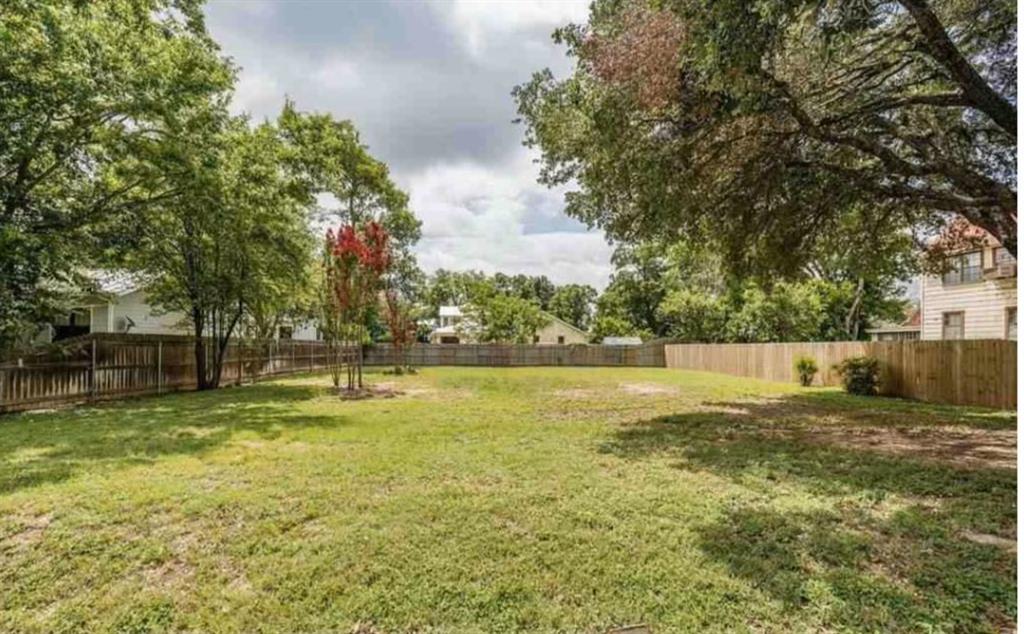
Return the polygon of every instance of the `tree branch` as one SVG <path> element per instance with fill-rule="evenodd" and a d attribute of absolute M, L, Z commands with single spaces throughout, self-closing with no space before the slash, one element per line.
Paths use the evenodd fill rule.
<path fill-rule="evenodd" d="M 898 0 L 916 22 L 923 36 L 928 54 L 950 73 L 951 79 L 960 86 L 964 94 L 974 107 L 986 114 L 1007 133 L 1015 139 L 1017 134 L 1017 119 L 1016 108 L 991 87 L 963 56 L 935 14 L 924 0 Z"/>

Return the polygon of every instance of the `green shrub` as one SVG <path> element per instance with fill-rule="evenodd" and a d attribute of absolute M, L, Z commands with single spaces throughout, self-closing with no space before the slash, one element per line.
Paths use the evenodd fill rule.
<path fill-rule="evenodd" d="M 851 357 L 836 365 L 836 370 L 840 373 L 846 391 L 851 394 L 874 396 L 878 394 L 879 363 L 877 359 L 872 357 Z"/>
<path fill-rule="evenodd" d="M 814 358 L 807 356 L 799 356 L 795 362 L 795 369 L 798 374 L 800 383 L 802 386 L 806 387 L 811 385 L 815 376 L 818 371 L 818 367 Z"/>

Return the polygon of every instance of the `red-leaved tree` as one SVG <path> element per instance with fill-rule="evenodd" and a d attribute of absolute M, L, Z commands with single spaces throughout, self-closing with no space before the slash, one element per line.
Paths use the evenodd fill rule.
<path fill-rule="evenodd" d="M 396 374 L 400 374 L 404 371 L 411 371 L 405 353 L 408 347 L 415 342 L 417 327 L 416 321 L 413 317 L 410 304 L 402 298 L 396 290 L 390 288 L 384 293 L 382 305 L 383 313 L 389 332 L 392 344 L 394 369 Z"/>
<path fill-rule="evenodd" d="M 359 227 L 350 224 L 342 226 L 336 233 L 328 229 L 325 242 L 323 263 L 324 277 L 321 317 L 321 327 L 328 350 L 332 381 L 339 388 L 342 369 L 346 371 L 348 391 L 362 387 L 362 345 L 366 336 L 366 321 L 381 285 L 381 280 L 391 264 L 391 257 L 388 232 L 378 222 L 370 221 Z"/>

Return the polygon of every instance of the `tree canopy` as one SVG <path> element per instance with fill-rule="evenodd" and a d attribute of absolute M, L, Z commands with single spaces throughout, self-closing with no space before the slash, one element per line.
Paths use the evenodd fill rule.
<path fill-rule="evenodd" d="M 541 181 L 549 185 L 577 185 L 566 195 L 567 213 L 621 241 L 697 239 L 722 247 L 727 267 L 746 273 L 793 275 L 809 262 L 821 241 L 841 230 L 849 209 L 860 209 L 864 239 L 892 235 L 892 228 L 928 230 L 958 215 L 989 231 L 1016 253 L 1016 7 L 1010 0 L 864 0 L 768 0 L 752 3 L 741 0 L 596 0 L 586 25 L 570 25 L 555 32 L 577 64 L 570 78 L 558 79 L 545 69 L 514 91 L 528 144 L 543 151 Z"/>
<path fill-rule="evenodd" d="M 225 99 L 235 75 L 206 32 L 197 0 L 112 0 L 100 2 L 13 0 L 0 4 L 0 179 L 0 348 L 24 334 L 26 327 L 50 317 L 70 300 L 81 285 L 81 269 L 100 260 L 112 231 L 144 206 L 180 197 L 181 193 L 172 174 L 149 168 L 164 139 L 191 124 L 196 112 L 213 99 Z"/>

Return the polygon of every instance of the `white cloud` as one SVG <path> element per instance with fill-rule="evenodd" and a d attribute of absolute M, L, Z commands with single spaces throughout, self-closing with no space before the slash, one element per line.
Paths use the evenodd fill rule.
<path fill-rule="evenodd" d="M 553 29 L 571 22 L 585 22 L 589 12 L 589 0 L 452 0 L 431 5 L 443 13 L 451 22 L 455 32 L 463 35 L 466 48 L 476 56 L 482 56 L 493 39 L 506 37 L 524 31 L 541 29 L 546 35 Z"/>
<path fill-rule="evenodd" d="M 535 183 L 529 153 L 523 152 L 511 163 L 493 168 L 474 164 L 435 165 L 412 177 L 408 185 L 411 195 L 410 206 L 423 222 L 423 238 L 416 250 L 422 267 L 429 272 L 441 268 L 460 270 L 476 269 L 491 273 L 498 272 L 546 275 L 557 283 L 584 282 L 603 289 L 611 271 L 609 260 L 612 249 L 598 232 L 573 231 L 553 226 L 548 230 L 542 229 L 546 220 L 535 202 L 543 199 L 550 208 L 560 205 L 561 191 L 548 190 Z M 524 229 L 528 221 L 541 224 L 542 228 L 528 233 Z M 559 224 L 567 224 L 559 218 Z"/>
<path fill-rule="evenodd" d="M 537 169 L 529 152 L 521 146 L 522 131 L 511 124 L 516 112 L 510 89 L 541 67 L 560 68 L 567 64 L 563 49 L 552 44 L 549 36 L 554 27 L 587 19 L 587 0 L 544 2 L 539 0 L 342 3 L 307 2 L 255 3 L 215 1 L 206 6 L 211 33 L 242 69 L 232 109 L 251 112 L 257 118 L 277 116 L 287 93 L 302 110 L 333 113 L 338 118 L 352 120 L 375 156 L 387 162 L 397 183 L 411 195 L 411 208 L 423 222 L 423 238 L 416 250 L 422 267 L 545 275 L 558 283 L 581 282 L 600 288 L 607 284 L 611 249 L 599 233 L 589 231 L 563 214 L 562 190 L 550 190 L 536 183 Z M 326 209 L 335 206 L 327 196 L 318 202 Z"/>
<path fill-rule="evenodd" d="M 283 89 L 272 74 L 253 69 L 243 71 L 239 77 L 231 104 L 231 109 L 235 114 L 245 112 L 269 116 L 273 112 L 279 110 L 283 101 Z"/>

